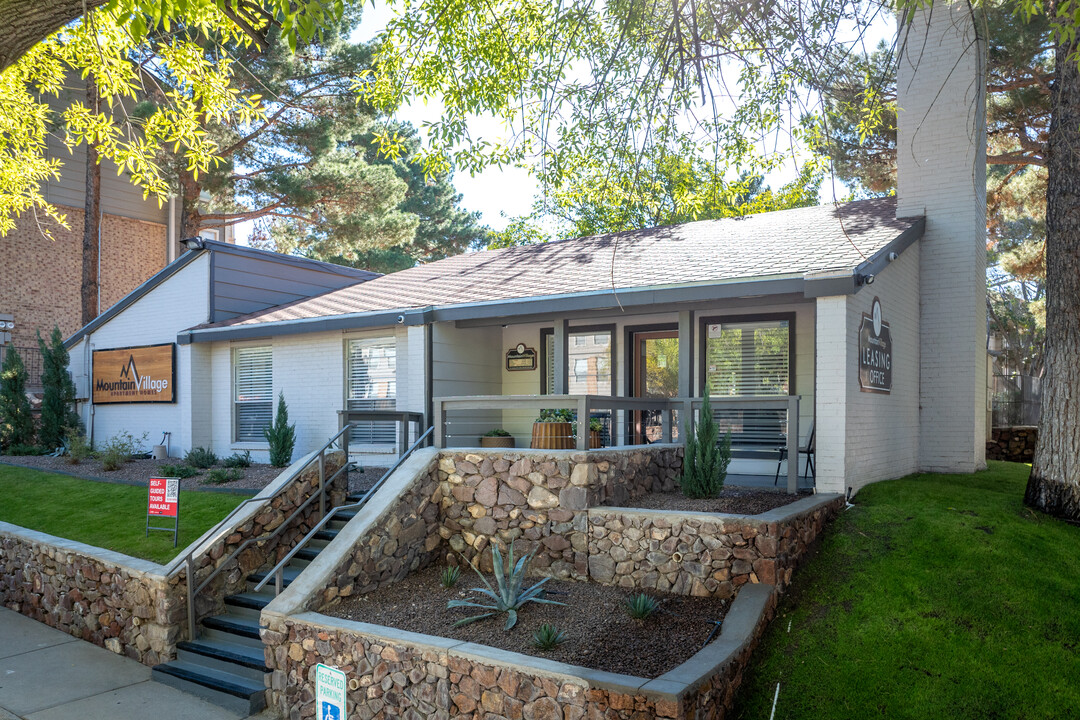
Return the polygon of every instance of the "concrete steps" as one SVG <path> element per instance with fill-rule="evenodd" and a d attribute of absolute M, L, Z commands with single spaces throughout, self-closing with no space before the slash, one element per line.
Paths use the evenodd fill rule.
<path fill-rule="evenodd" d="M 179 642 L 176 660 L 155 666 L 152 672 L 152 679 L 193 694 L 244 716 L 260 712 L 265 706 L 266 675 L 269 671 L 265 664 L 264 647 L 260 637 L 260 612 L 274 597 L 274 582 L 273 577 L 259 592 L 254 586 L 267 577 L 270 568 L 265 568 L 248 575 L 246 591 L 224 597 L 226 612 L 202 619 L 196 640 Z M 329 543 L 357 512 L 353 510 L 340 513 L 304 547 L 293 558 L 283 572 L 283 587 L 290 585 Z M 362 495 L 349 495 L 345 502 L 349 504 L 361 501 Z"/>

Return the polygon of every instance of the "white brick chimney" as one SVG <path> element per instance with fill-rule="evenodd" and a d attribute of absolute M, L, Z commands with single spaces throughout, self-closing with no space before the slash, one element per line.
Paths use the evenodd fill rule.
<path fill-rule="evenodd" d="M 898 217 L 925 215 L 927 221 L 919 252 L 920 313 L 920 467 L 926 471 L 969 472 L 985 467 L 987 381 L 986 344 L 986 204 L 985 39 L 978 37 L 968 3 L 938 4 L 915 12 L 911 24 L 899 26 L 897 161 Z"/>

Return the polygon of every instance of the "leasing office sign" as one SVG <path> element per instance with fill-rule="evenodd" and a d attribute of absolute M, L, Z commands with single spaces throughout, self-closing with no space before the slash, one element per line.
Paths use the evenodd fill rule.
<path fill-rule="evenodd" d="M 879 298 L 875 297 L 872 304 L 872 310 L 870 316 L 864 313 L 859 331 L 859 373 L 860 389 L 864 392 L 890 394 L 892 386 L 892 348 L 890 327 L 888 323 L 883 322 L 881 304 Z"/>
<path fill-rule="evenodd" d="M 175 401 L 175 346 L 171 344 L 94 351 L 92 361 L 92 400 L 94 404 L 125 403 L 170 403 Z"/>

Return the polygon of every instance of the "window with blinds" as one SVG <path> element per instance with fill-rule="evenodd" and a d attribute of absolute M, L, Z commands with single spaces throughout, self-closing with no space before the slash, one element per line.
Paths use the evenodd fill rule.
<path fill-rule="evenodd" d="M 273 412 L 272 363 L 272 348 L 267 346 L 237 348 L 233 349 L 234 423 L 234 439 L 238 442 L 265 442 L 263 430 L 271 423 Z"/>
<path fill-rule="evenodd" d="M 785 396 L 790 394 L 789 320 L 763 320 L 757 321 L 708 324 L 706 328 L 706 382 L 711 396 Z M 778 447 L 784 444 L 786 435 L 786 412 L 770 409 L 725 410 L 714 407 L 714 414 L 721 433 L 731 432 L 733 445 L 757 447 L 762 449 Z"/>
<path fill-rule="evenodd" d="M 348 410 L 396 410 L 396 341 L 394 337 L 351 339 L 347 346 L 346 373 L 346 406 Z M 350 437 L 350 443 L 362 445 L 391 445 L 395 443 L 397 429 L 394 422 L 365 422 L 357 424 Z"/>

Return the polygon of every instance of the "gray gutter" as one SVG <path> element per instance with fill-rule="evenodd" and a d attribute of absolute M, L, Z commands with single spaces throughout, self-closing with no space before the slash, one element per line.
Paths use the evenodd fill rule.
<path fill-rule="evenodd" d="M 825 296 L 855 294 L 862 288 L 861 277 L 879 272 L 888 264 L 890 253 L 900 254 L 923 235 L 926 218 L 909 219 L 913 224 L 883 248 L 857 267 L 801 275 L 700 283 L 688 285 L 607 290 L 425 307 L 412 307 L 244 325 L 199 328 L 182 331 L 176 337 L 179 344 L 262 338 L 274 336 L 404 325 L 420 325 L 434 322 L 504 318 L 538 315 L 553 316 L 576 312 L 731 299 L 750 296 L 799 295 L 809 299 Z"/>
<path fill-rule="evenodd" d="M 93 332 L 151 291 L 167 279 L 185 267 L 202 254 L 206 250 L 194 251 L 189 250 L 149 278 L 140 285 L 103 313 L 77 331 L 64 342 L 65 348 L 70 349 L 87 334 Z"/>
<path fill-rule="evenodd" d="M 926 221 L 924 217 L 903 219 L 909 221 L 913 224 L 876 253 L 852 270 L 845 269 L 841 271 L 808 274 L 806 278 L 805 297 L 812 298 L 858 293 L 865 285 L 863 279 L 867 276 L 879 274 L 890 262 L 889 257 L 891 253 L 901 254 L 924 234 Z"/>

